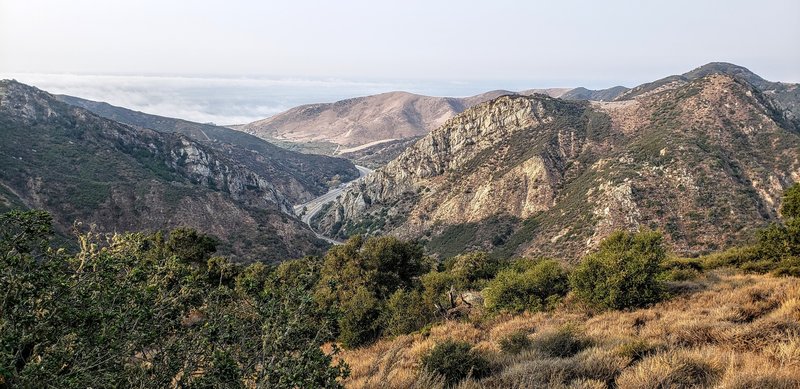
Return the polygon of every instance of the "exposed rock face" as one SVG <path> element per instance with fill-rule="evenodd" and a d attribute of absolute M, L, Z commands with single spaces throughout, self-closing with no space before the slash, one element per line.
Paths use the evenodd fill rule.
<path fill-rule="evenodd" d="M 351 162 L 344 159 L 310 154 L 304 154 L 283 149 L 254 136 L 229 128 L 148 114 L 100 102 L 92 101 L 70 96 L 61 95 L 56 98 L 71 105 L 84 108 L 98 115 L 124 124 L 165 133 L 177 133 L 185 135 L 196 144 L 200 144 L 256 173 L 279 192 L 275 199 L 278 203 L 278 197 L 284 198 L 293 204 L 302 203 L 327 192 L 329 188 L 328 183 L 333 180 L 347 181 L 358 177 L 358 172 Z"/>
<path fill-rule="evenodd" d="M 504 254 L 545 254 L 571 260 L 590 249 L 615 229 L 655 228 L 663 230 L 669 243 L 680 253 L 695 253 L 727 246 L 751 235 L 753 229 L 774 220 L 782 189 L 800 179 L 800 134 L 788 114 L 757 88 L 740 78 L 711 74 L 677 86 L 637 96 L 635 100 L 617 103 L 594 103 L 554 99 L 543 96 L 506 96 L 469 109 L 418 141 L 396 159 L 344 193 L 320 221 L 320 228 L 332 235 L 344 236 L 355 233 L 388 233 L 427 240 L 429 250 L 448 256 L 457 250 L 484 248 Z"/>
<path fill-rule="evenodd" d="M 273 261 L 296 257 L 321 250 L 326 245 L 298 220 L 281 211 L 291 209 L 291 203 L 283 192 L 270 180 L 224 153 L 180 135 L 135 128 L 96 116 L 88 111 L 61 103 L 45 92 L 13 81 L 0 81 L 0 179 L 0 211 L 20 207 L 45 209 L 53 214 L 58 232 L 68 234 L 74 221 L 97 225 L 103 232 L 164 229 L 187 226 L 218 236 L 226 242 L 221 251 L 239 260 L 260 260 Z"/>

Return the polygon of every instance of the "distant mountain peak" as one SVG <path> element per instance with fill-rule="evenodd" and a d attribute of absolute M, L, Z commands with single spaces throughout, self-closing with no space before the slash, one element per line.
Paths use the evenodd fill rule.
<path fill-rule="evenodd" d="M 760 89 L 763 89 L 768 86 L 769 82 L 743 66 L 725 62 L 711 62 L 683 74 L 683 76 L 690 80 L 702 77 L 711 74 L 723 74 L 742 78 Z"/>

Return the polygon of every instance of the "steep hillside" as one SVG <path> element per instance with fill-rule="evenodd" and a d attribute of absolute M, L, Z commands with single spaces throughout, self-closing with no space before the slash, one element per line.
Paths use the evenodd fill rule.
<path fill-rule="evenodd" d="M 222 152 L 208 147 L 180 134 L 167 134 L 132 127 L 96 116 L 88 111 L 62 103 L 43 91 L 12 81 L 0 81 L 0 189 L 0 208 L 6 209 L 15 207 L 42 208 L 52 213 L 60 234 L 68 234 L 74 221 L 94 224 L 104 232 L 170 228 L 188 226 L 218 236 L 226 242 L 221 251 L 241 260 L 279 260 L 319 250 L 325 246 L 302 223 L 281 211 L 291 209 L 292 203 L 279 185 Z"/>
<path fill-rule="evenodd" d="M 796 120 L 800 119 L 800 89 L 797 84 L 768 81 L 742 66 L 723 62 L 712 62 L 680 75 L 673 75 L 632 88 L 617 86 L 608 89 L 592 90 L 581 87 L 568 90 L 559 96 L 552 96 L 570 100 L 616 101 L 632 100 L 652 94 L 682 86 L 696 79 L 715 74 L 725 75 L 742 79 L 769 96 L 777 102 L 783 109 L 788 110 L 792 119 Z"/>
<path fill-rule="evenodd" d="M 341 237 L 357 233 L 390 233 L 401 236 L 423 238 L 431 251 L 446 256 L 473 249 L 493 250 L 500 254 L 542 254 L 571 259 L 591 248 L 614 229 L 648 227 L 664 230 L 673 249 L 681 253 L 696 253 L 727 246 L 775 218 L 781 190 L 800 179 L 800 133 L 773 101 L 743 79 L 714 74 L 691 81 L 684 85 L 629 101 L 606 103 L 559 100 L 540 95 L 502 97 L 464 112 L 417 142 L 389 164 L 344 193 L 319 222 L 321 231 Z"/>
<path fill-rule="evenodd" d="M 741 79 L 747 82 L 776 101 L 783 109 L 788 110 L 792 119 L 796 120 L 800 119 L 800 85 L 796 84 L 767 81 L 744 67 L 733 64 L 721 62 L 712 62 L 680 75 L 674 75 L 652 82 L 640 85 L 616 96 L 614 100 L 618 101 L 634 99 L 661 91 L 682 86 L 696 79 L 716 74 L 729 76 Z"/>
<path fill-rule="evenodd" d="M 255 136 L 228 128 L 207 124 L 196 123 L 184 120 L 148 114 L 115 106 L 102 102 L 97 102 L 60 94 L 56 98 L 71 105 L 84 108 L 98 115 L 121 123 L 166 133 L 181 133 L 195 141 L 225 153 L 230 158 L 256 172 L 270 181 L 294 204 L 301 203 L 326 192 L 331 181 L 348 181 L 359 176 L 353 164 L 344 159 L 293 152 L 269 143 Z"/>

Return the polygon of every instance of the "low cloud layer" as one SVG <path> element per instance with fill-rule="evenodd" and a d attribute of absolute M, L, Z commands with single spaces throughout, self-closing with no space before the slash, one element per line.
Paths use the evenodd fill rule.
<path fill-rule="evenodd" d="M 64 94 L 108 103 L 148 113 L 206 123 L 211 122 L 218 124 L 237 124 L 249 122 L 267 117 L 298 105 L 317 102 L 330 102 L 345 98 L 384 92 L 404 88 L 401 84 L 373 82 L 358 82 L 330 79 L 307 79 L 289 78 L 281 79 L 259 78 L 247 78 L 147 76 L 87 75 L 18 73 L 14 74 L 0 74 L 1 79 L 11 78 L 55 94 Z"/>

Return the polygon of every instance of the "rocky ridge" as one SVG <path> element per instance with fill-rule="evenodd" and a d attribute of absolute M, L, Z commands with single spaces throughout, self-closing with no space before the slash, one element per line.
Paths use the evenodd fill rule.
<path fill-rule="evenodd" d="M 541 96 L 505 96 L 469 109 L 418 141 L 393 161 L 344 193 L 320 221 L 320 230 L 341 237 L 357 233 L 387 233 L 424 240 L 432 252 L 447 256 L 461 250 L 484 249 L 506 255 L 541 254 L 571 259 L 589 249 L 614 229 L 654 228 L 663 230 L 674 251 L 691 254 L 725 247 L 750 235 L 751 231 L 775 219 L 781 190 L 800 179 L 800 135 L 789 111 L 743 78 L 711 73 L 685 83 L 640 94 L 632 100 L 609 103 L 570 102 Z"/>
<path fill-rule="evenodd" d="M 83 108 L 108 119 L 139 128 L 153 130 L 165 133 L 179 133 L 192 140 L 194 144 L 200 144 L 256 173 L 275 187 L 280 194 L 293 204 L 302 203 L 327 192 L 333 181 L 347 181 L 358 177 L 358 172 L 352 163 L 345 159 L 295 152 L 278 147 L 252 135 L 224 127 L 149 114 L 107 104 L 59 94 L 56 98 L 71 105 Z"/>
<path fill-rule="evenodd" d="M 306 226 L 290 215 L 292 203 L 282 191 L 268 179 L 220 152 L 180 134 L 168 134 L 132 127 L 99 117 L 86 110 L 59 102 L 46 92 L 12 81 L 0 81 L 0 160 L 4 167 L 0 173 L 0 208 L 4 210 L 21 207 L 45 209 L 53 214 L 57 228 L 61 234 L 68 235 L 75 221 L 96 225 L 97 229 L 104 232 L 159 229 L 187 226 L 218 236 L 228 242 L 221 251 L 239 260 L 280 260 L 316 252 L 326 247 Z"/>

